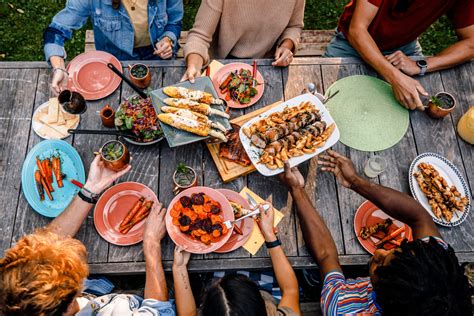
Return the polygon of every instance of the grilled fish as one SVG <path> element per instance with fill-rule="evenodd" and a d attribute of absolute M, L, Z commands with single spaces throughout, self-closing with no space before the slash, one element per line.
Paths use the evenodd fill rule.
<path fill-rule="evenodd" d="M 208 105 L 213 104 L 222 105 L 223 101 L 217 98 L 214 98 L 212 94 L 202 91 L 189 89 L 184 87 L 180 87 L 168 86 L 163 89 L 163 93 L 172 98 L 180 98 L 187 99 L 198 102 L 208 104 Z"/>
<path fill-rule="evenodd" d="M 247 154 L 241 143 L 239 136 L 239 131 L 240 127 L 236 124 L 232 124 L 233 130 L 226 134 L 228 140 L 225 144 L 221 144 L 219 151 L 219 156 L 223 158 L 239 164 L 243 166 L 249 166 L 251 163 L 250 159 Z"/>
<path fill-rule="evenodd" d="M 223 117 L 228 119 L 230 117 L 227 113 L 212 108 L 209 104 L 201 103 L 191 100 L 187 99 L 171 98 L 167 98 L 162 101 L 167 105 L 170 106 L 189 110 L 203 114 L 208 115 L 215 115 Z"/>
<path fill-rule="evenodd" d="M 214 137 L 226 143 L 227 139 L 223 133 L 219 131 L 214 130 L 208 125 L 198 121 L 184 117 L 171 113 L 163 113 L 158 115 L 158 119 L 162 122 L 166 124 L 176 128 L 182 130 L 201 136 L 205 137 L 209 136 Z"/>
<path fill-rule="evenodd" d="M 190 119 L 197 121 L 219 130 L 223 132 L 226 132 L 226 128 L 221 124 L 217 122 L 215 122 L 211 120 L 205 115 L 200 113 L 194 112 L 190 110 L 173 107 L 167 106 L 163 106 L 160 110 L 166 113 L 171 113 Z"/>

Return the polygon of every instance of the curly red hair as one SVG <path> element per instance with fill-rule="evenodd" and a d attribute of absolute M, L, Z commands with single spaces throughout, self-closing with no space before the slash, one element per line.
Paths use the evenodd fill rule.
<path fill-rule="evenodd" d="M 63 237 L 42 228 L 33 234 L 25 236 L 18 241 L 15 246 L 7 250 L 4 258 L 0 259 L 0 312 L 9 315 L 62 315 L 82 288 L 83 280 L 88 276 L 87 253 L 85 247 L 81 242 L 70 237 Z"/>

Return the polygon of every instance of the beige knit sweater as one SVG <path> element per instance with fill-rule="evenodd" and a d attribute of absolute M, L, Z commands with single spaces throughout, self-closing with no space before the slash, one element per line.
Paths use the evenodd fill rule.
<path fill-rule="evenodd" d="M 270 57 L 276 45 L 280 44 L 285 39 L 291 39 L 296 47 L 299 42 L 303 23 L 305 0 L 203 0 L 197 14 L 193 27 L 189 32 L 184 50 L 185 57 L 192 53 L 196 53 L 202 56 L 206 64 L 210 58 L 225 58 L 230 55 L 239 58 L 257 58 Z"/>

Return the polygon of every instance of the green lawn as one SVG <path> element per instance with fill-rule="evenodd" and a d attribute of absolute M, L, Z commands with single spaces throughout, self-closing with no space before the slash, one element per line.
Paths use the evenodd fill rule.
<path fill-rule="evenodd" d="M 0 61 L 27 60 L 34 61 L 43 60 L 42 35 L 45 28 L 50 22 L 55 13 L 64 7 L 65 0 L 17 0 L 9 2 L 0 2 L 0 50 Z M 305 29 L 333 29 L 337 24 L 338 18 L 348 0 L 306 0 Z M 454 32 L 448 20 L 444 16 L 436 23 L 420 38 L 425 54 L 435 54 L 456 40 Z M 66 45 L 69 59 L 82 52 L 84 47 L 85 27 L 84 29 L 75 32 L 73 38 Z M 187 30 L 192 27 L 194 17 L 199 6 L 201 0 L 184 0 L 185 6 L 184 29 Z"/>

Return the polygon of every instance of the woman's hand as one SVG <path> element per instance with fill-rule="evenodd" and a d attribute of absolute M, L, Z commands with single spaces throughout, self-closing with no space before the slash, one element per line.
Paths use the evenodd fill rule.
<path fill-rule="evenodd" d="M 271 64 L 274 66 L 282 67 L 286 67 L 292 62 L 293 58 L 293 54 L 292 50 L 294 47 L 294 45 L 292 41 L 286 38 L 276 50 L 275 53 L 275 61 Z"/>
<path fill-rule="evenodd" d="M 56 95 L 57 96 L 67 84 L 68 76 L 66 70 L 63 68 L 57 68 L 53 69 L 53 75 L 51 84 L 51 88 L 55 96 Z"/>
<path fill-rule="evenodd" d="M 266 241 L 270 242 L 276 240 L 276 236 L 274 230 L 274 212 L 273 208 L 271 204 L 267 202 L 264 203 L 259 205 L 260 216 L 258 220 L 259 227 Z M 266 210 L 264 210 L 263 205 L 269 205 L 269 208 Z"/>
<path fill-rule="evenodd" d="M 195 78 L 200 76 L 201 71 L 204 61 L 203 59 L 200 55 L 196 54 L 190 54 L 187 58 L 187 69 L 181 80 L 181 82 L 188 80 L 192 83 L 194 83 L 195 79 Z"/>
<path fill-rule="evenodd" d="M 104 163 L 101 159 L 100 155 L 96 155 L 90 166 L 88 177 L 84 187 L 92 193 L 99 194 L 109 187 L 115 181 L 123 175 L 127 173 L 131 168 L 130 163 L 124 170 L 117 172 L 109 169 L 105 167 Z"/>
<path fill-rule="evenodd" d="M 153 250 L 160 249 L 161 244 L 161 240 L 166 236 L 166 230 L 165 219 L 166 209 L 163 208 L 161 203 L 157 204 L 159 205 L 154 205 L 149 215 L 146 220 L 143 242 L 144 251 L 145 255 L 149 255 L 153 256 L 156 254 Z"/>
<path fill-rule="evenodd" d="M 175 246 L 174 253 L 173 269 L 174 268 L 186 268 L 192 254 L 188 252 L 183 249 L 183 248 L 179 246 Z"/>
<path fill-rule="evenodd" d="M 172 57 L 173 53 L 173 45 L 172 40 L 165 36 L 159 41 L 155 44 L 155 49 L 153 54 L 161 58 L 162 59 L 169 59 Z"/>
<path fill-rule="evenodd" d="M 304 178 L 297 167 L 295 167 L 291 168 L 289 162 L 285 160 L 284 165 L 284 173 L 279 174 L 279 178 L 281 182 L 285 184 L 288 188 L 288 189 L 293 190 L 300 189 L 304 188 L 305 182 Z"/>
<path fill-rule="evenodd" d="M 332 150 L 328 150 L 325 154 L 319 156 L 318 164 L 323 166 L 322 169 L 323 171 L 332 172 L 335 176 L 338 182 L 342 185 L 347 188 L 351 188 L 353 183 L 359 176 L 356 171 L 352 162 L 349 158 L 343 156 L 336 152 Z"/>

